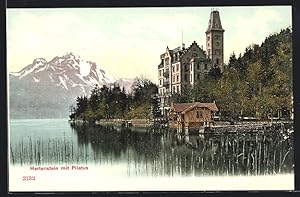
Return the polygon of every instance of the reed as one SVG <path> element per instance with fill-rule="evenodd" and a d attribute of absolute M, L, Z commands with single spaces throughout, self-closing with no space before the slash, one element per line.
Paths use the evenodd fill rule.
<path fill-rule="evenodd" d="M 120 161 L 126 161 L 128 168 L 128 174 L 136 176 L 143 175 L 156 176 L 195 175 L 199 176 L 206 175 L 264 175 L 276 173 L 284 173 L 293 171 L 293 137 L 291 133 L 288 137 L 284 137 L 276 132 L 262 133 L 242 133 L 244 132 L 234 133 L 206 134 L 199 136 L 181 136 L 171 132 L 157 134 L 149 133 L 127 133 L 123 131 L 117 133 L 113 131 L 107 132 L 99 129 L 78 133 L 78 143 L 65 137 L 61 138 L 41 139 L 22 138 L 18 141 L 10 145 L 10 149 L 11 161 L 13 165 L 28 165 L 32 164 L 36 165 L 51 164 L 81 164 L 90 162 L 116 164 Z"/>

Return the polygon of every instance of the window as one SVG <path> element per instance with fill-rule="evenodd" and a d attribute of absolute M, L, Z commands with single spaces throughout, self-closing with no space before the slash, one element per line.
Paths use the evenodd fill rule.
<path fill-rule="evenodd" d="M 162 74 L 162 71 L 160 69 L 159 71 L 159 76 L 163 75 Z"/>
<path fill-rule="evenodd" d="M 177 73 L 176 79 L 178 83 L 179 81 L 179 75 Z"/>
<path fill-rule="evenodd" d="M 196 118 L 200 118 L 200 113 L 201 112 L 197 111 Z"/>
<path fill-rule="evenodd" d="M 188 66 L 189 65 L 185 64 L 185 72 L 189 71 L 188 70 Z"/>
<path fill-rule="evenodd" d="M 165 61 L 165 65 L 169 65 L 169 58 L 166 58 Z"/>
<path fill-rule="evenodd" d="M 175 86 L 173 86 L 173 93 L 175 93 Z"/>
<path fill-rule="evenodd" d="M 197 70 L 201 69 L 200 68 L 200 65 L 198 63 L 197 65 Z"/>
<path fill-rule="evenodd" d="M 203 65 L 205 66 L 205 70 L 207 70 L 207 64 Z"/>
<path fill-rule="evenodd" d="M 160 78 L 159 83 L 161 86 L 162 84 L 161 79 Z"/>
<path fill-rule="evenodd" d="M 177 91 L 179 94 L 179 85 L 177 85 Z"/>
<path fill-rule="evenodd" d="M 169 74 L 169 68 L 167 68 L 164 70 L 164 74 L 165 73 Z"/>
<path fill-rule="evenodd" d="M 216 60 L 216 64 L 219 65 L 219 59 L 217 58 Z"/>
<path fill-rule="evenodd" d="M 200 78 L 200 74 L 198 72 L 197 76 L 197 80 L 201 79 Z"/>
<path fill-rule="evenodd" d="M 179 64 L 176 64 L 176 71 L 179 71 Z"/>
<path fill-rule="evenodd" d="M 172 82 L 175 82 L 175 75 L 173 75 Z"/>
<path fill-rule="evenodd" d="M 189 81 L 188 80 L 188 75 L 186 73 L 184 76 L 185 82 Z"/>
<path fill-rule="evenodd" d="M 175 72 L 175 66 L 172 66 L 172 72 Z"/>

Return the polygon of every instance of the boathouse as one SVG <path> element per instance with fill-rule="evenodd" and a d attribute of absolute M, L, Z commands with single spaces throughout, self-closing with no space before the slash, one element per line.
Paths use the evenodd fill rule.
<path fill-rule="evenodd" d="M 170 111 L 169 116 L 169 127 L 172 128 L 176 128 L 179 130 L 186 129 L 184 130 L 194 129 L 198 129 L 202 127 L 203 126 L 210 126 L 213 122 L 213 114 L 218 111 L 218 109 L 215 103 L 206 103 L 194 102 L 192 103 L 171 103 Z"/>

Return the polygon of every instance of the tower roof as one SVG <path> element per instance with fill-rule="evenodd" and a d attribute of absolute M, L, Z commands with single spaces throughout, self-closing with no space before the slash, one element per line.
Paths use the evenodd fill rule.
<path fill-rule="evenodd" d="M 211 31 L 220 31 L 224 32 L 225 31 L 222 27 L 220 18 L 219 13 L 217 10 L 213 10 L 210 15 L 210 17 L 208 27 L 206 33 L 207 33 Z"/>

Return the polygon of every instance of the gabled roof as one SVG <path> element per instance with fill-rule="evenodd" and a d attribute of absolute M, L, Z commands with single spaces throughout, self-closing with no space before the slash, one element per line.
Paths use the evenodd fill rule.
<path fill-rule="evenodd" d="M 163 59 L 168 52 L 171 58 L 171 62 L 172 64 L 176 62 L 180 61 L 181 58 L 189 51 L 190 51 L 193 46 L 195 46 L 200 49 L 200 50 L 203 54 L 204 57 L 206 57 L 206 53 L 203 49 L 203 48 L 199 46 L 196 42 L 195 40 L 191 45 L 187 48 L 180 47 L 180 46 L 172 50 L 171 51 L 167 45 L 166 52 L 160 55 L 160 58 Z M 173 57 L 174 54 L 179 54 L 179 57 L 175 59 Z M 159 63 L 158 68 L 162 68 L 164 66 L 160 64 Z"/>
<path fill-rule="evenodd" d="M 214 112 L 218 111 L 218 109 L 215 103 L 205 103 L 196 102 L 192 103 L 174 103 L 172 104 L 173 108 L 174 109 L 176 113 L 185 113 L 196 107 L 204 108 L 208 108 L 210 110 Z"/>
<path fill-rule="evenodd" d="M 191 49 L 194 45 L 198 48 L 199 48 L 201 52 L 205 55 L 205 51 L 195 42 L 197 41 L 193 41 L 193 42 L 189 47 L 184 49 L 182 52 L 183 52 L 180 56 L 180 58 L 184 56 L 183 55 Z"/>

